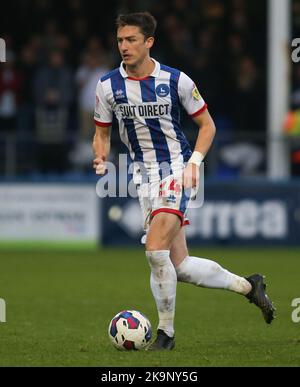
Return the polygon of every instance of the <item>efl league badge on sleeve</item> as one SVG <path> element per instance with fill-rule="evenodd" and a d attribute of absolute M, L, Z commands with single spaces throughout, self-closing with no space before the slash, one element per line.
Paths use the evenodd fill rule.
<path fill-rule="evenodd" d="M 195 85 L 192 91 L 193 98 L 197 100 L 198 102 L 201 98 L 201 96 L 196 86 Z"/>

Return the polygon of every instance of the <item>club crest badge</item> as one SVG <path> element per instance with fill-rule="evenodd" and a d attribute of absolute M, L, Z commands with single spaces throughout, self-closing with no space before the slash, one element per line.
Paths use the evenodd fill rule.
<path fill-rule="evenodd" d="M 170 91 L 170 89 L 168 85 L 166 84 L 161 84 L 156 87 L 156 94 L 160 97 L 165 97 L 169 95 Z"/>

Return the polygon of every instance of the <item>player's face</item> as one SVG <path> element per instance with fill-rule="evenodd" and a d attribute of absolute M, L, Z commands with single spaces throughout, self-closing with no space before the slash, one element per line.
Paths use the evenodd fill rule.
<path fill-rule="evenodd" d="M 144 58 L 149 54 L 149 49 L 152 47 L 154 39 L 151 37 L 145 40 L 145 36 L 142 33 L 139 27 L 135 26 L 126 26 L 118 28 L 117 35 L 118 46 L 120 53 L 125 64 L 131 66 L 135 66 L 143 62 Z"/>

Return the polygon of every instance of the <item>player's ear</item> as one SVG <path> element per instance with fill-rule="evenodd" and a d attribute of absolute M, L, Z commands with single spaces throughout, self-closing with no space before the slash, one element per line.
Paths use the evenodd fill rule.
<path fill-rule="evenodd" d="M 146 39 L 146 46 L 148 49 L 152 48 L 152 47 L 154 43 L 154 37 L 150 37 Z"/>

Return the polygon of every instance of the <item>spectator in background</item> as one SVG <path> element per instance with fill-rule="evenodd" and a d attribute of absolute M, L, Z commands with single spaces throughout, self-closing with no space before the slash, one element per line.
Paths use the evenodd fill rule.
<path fill-rule="evenodd" d="M 300 65 L 298 64 L 294 64 L 293 67 L 293 81 L 291 97 L 291 108 L 295 110 L 298 109 L 300 109 Z"/>
<path fill-rule="evenodd" d="M 256 132 L 262 129 L 264 124 L 263 115 L 263 111 L 261 105 L 262 99 L 260 91 L 259 78 L 258 70 L 252 58 L 248 56 L 244 56 L 237 65 L 235 76 L 235 81 L 232 86 L 235 92 L 235 98 L 234 98 L 231 112 L 235 130 L 235 134 L 230 141 L 226 145 L 226 141 L 220 146 L 219 153 L 220 160 L 224 163 L 222 174 L 231 175 L 246 176 L 256 175 L 260 172 L 264 162 L 264 153 L 262 143 L 256 139 L 249 136 L 244 140 L 236 136 L 236 132 L 247 132 L 251 133 Z M 252 112 L 250 110 L 251 106 Z"/>
<path fill-rule="evenodd" d="M 50 52 L 48 64 L 43 67 L 37 72 L 34 84 L 34 90 L 36 109 L 36 118 L 37 140 L 39 144 L 38 155 L 38 165 L 44 172 L 57 171 L 63 171 L 66 167 L 67 136 L 69 112 L 74 92 L 73 83 L 73 78 L 71 70 L 65 65 L 63 52 L 56 50 Z"/>
<path fill-rule="evenodd" d="M 284 130 L 286 135 L 290 142 L 290 149 L 291 171 L 292 176 L 300 176 L 300 64 L 293 64 L 293 74 L 292 72 L 293 77 L 292 88 L 290 102 L 291 110 L 287 113 L 284 125 Z"/>
<path fill-rule="evenodd" d="M 106 60 L 106 56 L 105 52 L 98 49 L 95 40 L 89 44 L 90 50 L 84 54 L 82 65 L 78 69 L 76 75 L 76 82 L 78 89 L 79 125 L 79 132 L 78 141 L 75 148 L 70 155 L 70 159 L 76 166 L 81 168 L 86 166 L 89 167 L 91 162 L 94 158 L 90 142 L 94 132 L 94 121 L 95 95 L 95 89 L 100 77 L 109 71 L 109 66 Z"/>
<path fill-rule="evenodd" d="M 233 101 L 233 113 L 235 128 L 240 131 L 258 131 L 264 127 L 264 120 L 261 119 L 263 112 L 261 107 L 262 97 L 260 83 L 259 73 L 253 59 L 248 56 L 244 56 L 240 61 L 237 68 L 235 76 L 235 84 L 233 85 L 235 92 L 235 97 Z M 239 109 L 236 109 L 237 105 Z M 258 120 L 257 117 L 261 117 Z"/>
<path fill-rule="evenodd" d="M 44 63 L 47 61 L 49 53 L 52 52 L 58 48 L 57 44 L 59 37 L 59 29 L 57 21 L 56 22 L 54 19 L 50 19 L 46 21 L 43 35 L 41 37 L 40 53 L 39 54 Z"/>
<path fill-rule="evenodd" d="M 109 71 L 109 68 L 105 60 L 105 54 L 95 53 L 90 52 L 84 55 L 84 61 L 77 71 L 76 76 L 76 81 L 79 92 L 78 94 L 80 119 L 80 139 L 89 141 L 94 131 L 94 125 L 93 114 L 95 103 L 95 86 L 102 75 Z"/>
<path fill-rule="evenodd" d="M 49 53 L 49 62 L 43 67 L 38 70 L 34 84 L 34 92 L 36 104 L 39 106 L 53 106 L 62 107 L 66 109 L 70 106 L 74 92 L 73 85 L 73 79 L 71 70 L 66 66 L 63 52 L 56 50 Z"/>
<path fill-rule="evenodd" d="M 266 77 L 266 26 L 265 19 L 267 12 L 266 2 L 258 0 L 172 0 L 167 2 L 146 0 L 113 0 L 107 3 L 95 3 L 94 12 L 90 12 L 91 5 L 82 0 L 67 0 L 55 5 L 53 1 L 47 0 L 23 3 L 15 0 L 10 1 L 11 9 L 19 9 L 18 24 L 22 31 L 22 35 L 9 22 L 15 15 L 1 15 L 0 29 L 11 35 L 10 39 L 3 33 L 9 51 L 13 49 L 20 58 L 20 70 L 24 77 L 24 85 L 20 81 L 16 91 L 15 108 L 21 107 L 18 128 L 29 130 L 33 127 L 31 110 L 38 113 L 36 136 L 31 140 L 42 142 L 41 133 L 52 133 L 53 138 L 59 139 L 68 130 L 67 115 L 71 109 L 69 128 L 76 131 L 80 124 L 78 140 L 82 138 L 86 126 L 78 117 L 82 117 L 82 96 L 88 88 L 90 76 L 83 76 L 88 59 L 80 57 L 83 51 L 96 54 L 100 52 L 101 60 L 105 59 L 103 66 L 113 68 L 119 65 L 119 56 L 116 43 L 114 19 L 117 13 L 148 9 L 161 21 L 158 27 L 159 44 L 153 49 L 153 56 L 162 62 L 168 62 L 171 67 L 184 67 L 199 86 L 217 122 L 219 142 L 226 129 L 226 136 L 230 130 L 233 140 L 237 133 L 246 130 L 260 130 L 263 136 L 266 126 L 266 102 L 264 81 Z M 72 77 L 70 69 L 64 64 L 56 66 L 49 63 L 49 53 L 58 52 L 60 56 L 68 58 L 68 62 L 74 72 L 78 70 L 76 79 Z M 300 6 L 297 1 L 293 1 L 294 36 L 299 36 L 300 27 Z M 55 111 L 60 113 L 60 124 L 49 128 L 55 122 L 54 105 L 61 107 Z M 190 141 L 194 141 L 195 131 L 190 130 L 186 133 Z M 260 119 L 255 125 L 253 121 L 254 104 L 255 110 Z M 299 92 L 294 90 L 294 99 L 299 99 Z M 118 144 L 114 140 L 114 131 L 112 137 L 113 145 Z M 47 123 L 46 116 L 51 118 Z M 5 68 L 1 63 L 1 71 Z"/>
<path fill-rule="evenodd" d="M 32 44 L 28 44 L 22 49 L 21 56 L 21 64 L 23 79 L 21 90 L 20 89 L 21 103 L 19 112 L 18 127 L 18 131 L 23 132 L 32 132 L 35 126 L 34 117 L 34 109 L 35 103 L 34 98 L 33 87 L 34 79 L 36 71 L 36 55 L 34 47 Z"/>
<path fill-rule="evenodd" d="M 0 70 L 0 130 L 3 134 L 3 132 L 10 133 L 16 130 L 16 123 L 18 111 L 20 100 L 20 93 L 22 82 L 22 77 L 20 72 L 16 69 L 15 64 L 15 54 L 11 51 L 6 52 L 6 63 L 1 63 Z"/>
<path fill-rule="evenodd" d="M 70 55 L 71 63 L 75 64 L 77 68 L 80 61 L 80 57 L 78 56 L 78 52 L 83 52 L 85 48 L 86 43 L 88 40 L 89 34 L 88 27 L 88 23 L 87 19 L 82 16 L 78 16 L 71 20 L 72 22 L 70 26 L 70 35 L 72 36 L 72 40 L 75 44 L 71 45 L 71 50 Z"/>

